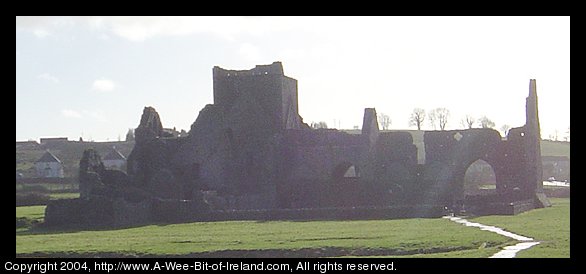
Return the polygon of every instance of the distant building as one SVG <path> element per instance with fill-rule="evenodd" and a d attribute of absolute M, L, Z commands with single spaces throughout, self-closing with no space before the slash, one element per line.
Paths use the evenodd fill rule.
<path fill-rule="evenodd" d="M 61 161 L 54 155 L 51 152 L 47 151 L 40 159 L 35 162 L 35 166 L 38 177 L 47 178 L 54 178 L 58 177 L 60 178 L 64 177 L 63 166 Z"/>
<path fill-rule="evenodd" d="M 68 143 L 68 138 L 66 137 L 58 137 L 54 138 L 40 138 L 40 144 L 43 150 L 44 149 L 56 149 L 58 150 Z"/>
<path fill-rule="evenodd" d="M 126 157 L 125 157 L 114 147 L 113 146 L 109 153 L 102 158 L 103 163 L 105 168 L 111 169 L 115 169 L 122 170 L 123 167 L 126 163 Z"/>
<path fill-rule="evenodd" d="M 42 145 L 46 145 L 50 144 L 59 143 L 68 142 L 68 138 L 66 137 L 57 137 L 53 138 L 40 138 L 40 144 Z"/>

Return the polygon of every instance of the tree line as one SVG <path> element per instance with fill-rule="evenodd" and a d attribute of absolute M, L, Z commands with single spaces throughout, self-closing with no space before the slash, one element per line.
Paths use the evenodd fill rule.
<path fill-rule="evenodd" d="M 431 110 L 428 112 L 421 108 L 414 108 L 409 119 L 409 126 L 413 126 L 417 128 L 417 130 L 421 130 L 424 125 L 426 118 L 430 126 L 435 130 L 445 130 L 450 118 L 450 112 L 448 108 L 440 107 Z M 495 128 L 496 124 L 486 116 L 482 116 L 481 118 L 477 119 L 471 115 L 468 114 L 463 117 L 460 122 L 462 127 L 470 129 L 475 127 L 476 124 L 480 128 Z M 511 126 L 505 124 L 501 126 L 501 131 L 506 135 Z"/>
<path fill-rule="evenodd" d="M 427 111 L 421 108 L 414 108 L 409 118 L 409 126 L 418 128 L 416 130 L 421 130 L 426 125 L 426 121 L 433 130 L 445 130 L 450 120 L 450 113 L 449 109 L 443 107 L 439 107 Z M 464 128 L 470 129 L 475 128 L 487 128 L 496 129 L 496 123 L 484 115 L 479 118 L 475 118 L 474 116 L 468 114 L 460 119 L 460 125 Z M 389 115 L 384 113 L 379 113 L 377 119 L 382 130 L 388 130 L 392 122 L 392 121 Z M 313 129 L 328 128 L 327 122 L 321 121 L 319 122 L 312 122 L 310 125 Z M 553 134 L 550 134 L 549 139 L 556 141 L 562 141 L 561 133 L 556 129 Z M 509 124 L 504 124 L 498 129 L 506 136 L 511 128 Z M 570 129 L 569 126 L 562 139 L 566 142 L 570 141 Z M 354 129 L 358 129 L 360 126 L 354 126 Z"/>

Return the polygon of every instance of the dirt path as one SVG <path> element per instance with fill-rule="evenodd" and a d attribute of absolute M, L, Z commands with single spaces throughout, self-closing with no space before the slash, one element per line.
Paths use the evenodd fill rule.
<path fill-rule="evenodd" d="M 489 231 L 504 236 L 508 237 L 521 242 L 517 244 L 510 246 L 505 247 L 504 249 L 496 253 L 488 258 L 514 258 L 519 251 L 527 249 L 540 243 L 532 238 L 527 237 L 510 232 L 494 226 L 483 225 L 483 224 L 471 222 L 465 219 L 460 218 L 458 217 L 446 216 L 442 218 L 444 218 L 463 225 L 472 227 L 476 227 L 482 230 Z"/>

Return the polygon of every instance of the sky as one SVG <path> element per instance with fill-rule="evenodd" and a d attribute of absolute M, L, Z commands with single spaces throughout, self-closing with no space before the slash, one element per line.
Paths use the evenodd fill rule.
<path fill-rule="evenodd" d="M 536 79 L 542 138 L 548 138 L 557 132 L 560 140 L 569 133 L 570 121 L 570 17 L 16 17 L 16 141 L 37 140 L 42 137 L 67 137 L 72 140 L 113 141 L 124 138 L 129 128 L 137 128 L 144 106 L 153 106 L 159 113 L 164 127 L 189 130 L 203 106 L 213 103 L 212 68 L 218 66 L 227 69 L 251 69 L 256 65 L 282 61 L 286 75 L 298 80 L 299 112 L 306 123 L 325 121 L 330 127 L 344 129 L 361 128 L 364 109 L 371 107 L 391 117 L 390 129 L 410 129 L 409 117 L 414 108 L 432 109 L 442 107 L 451 111 L 447 129 L 462 129 L 461 121 L 467 114 L 477 118 L 485 116 L 494 121 L 498 130 L 505 124 L 515 127 L 525 124 L 525 99 L 528 94 L 529 79 Z M 431 130 L 432 126 L 426 121 L 422 129 Z"/>

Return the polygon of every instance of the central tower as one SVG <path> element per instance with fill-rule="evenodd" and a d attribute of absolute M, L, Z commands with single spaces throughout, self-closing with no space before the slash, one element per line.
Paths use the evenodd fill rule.
<path fill-rule="evenodd" d="M 244 127 L 271 134 L 287 129 L 301 129 L 301 119 L 298 113 L 298 103 L 297 80 L 285 76 L 281 62 L 274 62 L 269 65 L 258 65 L 254 68 L 249 70 L 228 70 L 215 66 L 213 70 L 213 82 L 214 104 L 221 108 L 227 123 L 232 127 L 244 130 Z"/>

